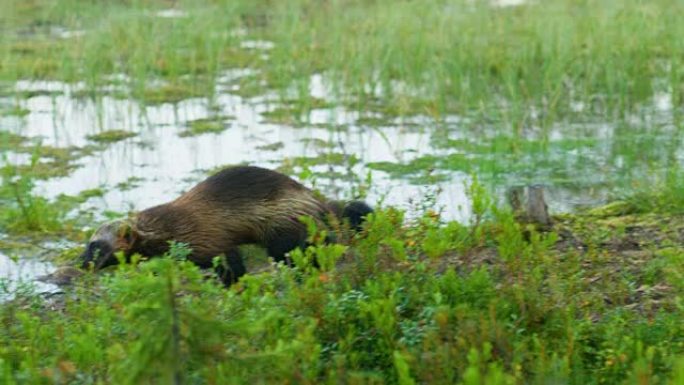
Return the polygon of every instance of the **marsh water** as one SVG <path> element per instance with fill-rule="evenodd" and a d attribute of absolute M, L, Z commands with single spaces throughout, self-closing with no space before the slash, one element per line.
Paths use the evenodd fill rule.
<path fill-rule="evenodd" d="M 20 81 L 14 85 L 14 93 L 0 99 L 0 104 L 20 107 L 25 114 L 0 117 L 1 129 L 39 141 L 41 145 L 78 151 L 93 145 L 92 136 L 120 129 L 134 136 L 105 144 L 70 160 L 68 173 L 39 180 L 36 192 L 42 196 L 75 195 L 90 189 L 101 189 L 104 193 L 83 203 L 83 209 L 96 213 L 113 212 L 123 214 L 170 200 L 224 165 L 248 164 L 283 170 L 297 178 L 309 175 L 303 182 L 334 198 L 347 199 L 365 185 L 367 200 L 374 205 L 391 205 L 416 211 L 427 206 L 443 213 L 444 218 L 466 222 L 471 214 L 465 187 L 474 173 L 481 175 L 495 196 L 501 200 L 508 186 L 539 183 L 546 187 L 546 197 L 552 212 L 572 211 L 578 207 L 596 205 L 619 192 L 620 187 L 651 182 L 674 162 L 682 162 L 683 152 L 667 95 L 659 95 L 642 115 L 624 118 L 617 123 L 583 120 L 582 105 L 575 106 L 578 119 L 562 121 L 548 128 L 527 127 L 515 147 L 510 145 L 508 130 L 472 124 L 466 117 L 448 116 L 436 120 L 427 116 L 386 118 L 341 107 L 312 108 L 294 123 L 271 119 L 281 106 L 276 95 L 240 96 L 231 81 L 247 75 L 249 71 L 228 71 L 216 87 L 214 101 L 194 97 L 176 103 L 142 104 L 135 100 L 108 95 L 112 88 L 96 98 L 82 97 L 79 84 Z M 44 273 L 47 265 L 40 262 L 17 263 L 0 254 L 0 278 L 32 277 Z M 310 95 L 322 101 L 328 97 L 323 77 L 317 76 L 311 79 Z M 188 135 L 187 130 L 199 121 L 221 125 L 215 131 Z M 9 151 L 3 162 L 29 164 L 30 154 Z"/>
<path fill-rule="evenodd" d="M 124 130 L 138 135 L 109 145 L 103 150 L 77 160 L 77 168 L 66 177 L 54 177 L 39 183 L 38 192 L 45 196 L 64 194 L 74 195 L 86 189 L 105 188 L 106 194 L 101 198 L 88 202 L 99 209 L 124 212 L 143 208 L 172 199 L 219 167 L 246 163 L 271 168 L 294 164 L 295 174 L 304 164 L 318 176 L 310 184 L 334 199 L 348 197 L 354 182 L 363 181 L 370 170 L 372 183 L 367 200 L 409 208 L 411 200 L 421 200 L 425 194 L 439 191 L 436 202 L 450 219 L 466 219 L 469 214 L 463 187 L 468 178 L 466 173 L 454 173 L 449 179 L 433 185 L 413 184 L 402 178 L 391 179 L 385 172 L 371 170 L 364 165 L 375 162 L 402 163 L 422 156 L 443 153 L 431 145 L 431 130 L 418 123 L 395 124 L 390 120 L 383 126 L 370 128 L 356 125 L 359 114 L 341 108 L 313 109 L 304 128 L 269 122 L 262 114 L 279 107 L 265 96 L 247 100 L 219 89 L 219 96 L 211 108 L 203 99 L 190 99 L 174 104 L 167 103 L 143 107 L 136 101 L 104 96 L 99 102 L 73 98 L 69 87 L 58 83 L 19 82 L 17 86 L 18 91 L 52 91 L 24 100 L 21 106 L 31 112 L 22 117 L 3 118 L 3 124 L 11 131 L 33 138 L 40 138 L 42 145 L 58 147 L 83 147 L 92 143 L 87 136 L 112 130 Z M 182 133 L 193 122 L 213 117 L 226 118 L 226 129 L 219 133 L 209 133 L 183 138 Z M 30 161 L 25 154 L 10 154 L 10 161 L 17 163 Z M 331 163 L 326 160 L 328 156 L 339 160 Z M 345 156 L 356 160 L 345 161 Z"/>
<path fill-rule="evenodd" d="M 52 292 L 57 289 L 56 286 L 37 281 L 34 279 L 50 273 L 54 268 L 51 263 L 40 260 L 36 258 L 11 258 L 0 251 L 0 302 L 12 296 L 23 285 L 29 286 L 39 292 Z"/>

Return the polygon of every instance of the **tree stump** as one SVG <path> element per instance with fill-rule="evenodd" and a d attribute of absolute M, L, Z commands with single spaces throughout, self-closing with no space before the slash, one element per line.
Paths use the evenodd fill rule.
<path fill-rule="evenodd" d="M 549 230 L 552 224 L 552 221 L 548 212 L 548 207 L 544 198 L 544 188 L 540 185 L 532 185 L 528 186 L 513 186 L 508 189 L 506 195 L 508 202 L 511 206 L 517 218 L 520 222 L 537 225 L 541 230 Z"/>

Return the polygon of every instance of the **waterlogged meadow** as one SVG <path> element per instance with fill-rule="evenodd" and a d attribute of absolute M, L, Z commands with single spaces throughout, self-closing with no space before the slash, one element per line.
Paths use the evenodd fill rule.
<path fill-rule="evenodd" d="M 684 148 L 681 116 L 684 100 L 684 4 L 675 0 L 518 1 L 446 0 L 139 1 L 4 0 L 0 4 L 0 384 L 262 384 L 684 384 Z M 249 275 L 228 290 L 186 260 L 188 249 L 180 243 L 162 258 L 69 279 L 47 275 L 60 266 L 73 266 L 94 228 L 103 221 L 170 200 L 221 167 L 246 163 L 279 170 L 334 199 L 364 199 L 377 208 L 360 234 L 335 245 L 318 244 L 291 255 L 295 267 L 271 265 L 261 249 L 246 248 Z M 530 225 L 504 201 L 512 186 L 541 185 L 554 220 L 551 226 Z"/>

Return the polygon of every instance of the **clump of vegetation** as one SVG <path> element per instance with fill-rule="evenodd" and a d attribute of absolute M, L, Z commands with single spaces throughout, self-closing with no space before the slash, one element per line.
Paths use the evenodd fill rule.
<path fill-rule="evenodd" d="M 265 118 L 265 122 L 277 124 L 284 124 L 294 126 L 301 126 L 307 121 L 312 110 L 317 109 L 325 109 L 333 107 L 334 104 L 323 99 L 312 97 L 308 95 L 302 95 L 301 99 L 291 100 L 283 100 L 282 104 L 261 114 Z"/>
<path fill-rule="evenodd" d="M 99 143 L 113 143 L 137 136 L 137 134 L 133 132 L 122 130 L 107 130 L 96 134 L 88 135 L 86 139 Z"/>
<path fill-rule="evenodd" d="M 431 210 L 410 221 L 398 209 L 380 209 L 370 217 L 361 236 L 344 245 L 319 244 L 292 253 L 293 267 L 282 266 L 250 274 L 227 290 L 185 259 L 190 249 L 177 243 L 166 256 L 138 264 L 136 259 L 99 278 L 89 274 L 80 278 L 56 311 L 43 311 L 51 302 L 26 293 L 0 306 L 0 368 L 10 382 L 21 379 L 34 383 L 61 381 L 135 383 L 154 381 L 238 383 L 325 383 L 341 378 L 362 382 L 397 384 L 416 383 L 512 384 L 550 381 L 588 384 L 651 383 L 678 384 L 684 364 L 684 330 L 680 325 L 684 312 L 679 303 L 684 292 L 683 216 L 673 216 L 666 227 L 634 215 L 627 226 L 615 228 L 621 214 L 598 221 L 582 215 L 557 216 L 553 233 L 539 233 L 516 222 L 512 212 L 495 206 L 477 182 L 468 188 L 474 215 L 470 225 L 444 221 Z M 310 224 L 312 235 L 320 231 Z"/>
<path fill-rule="evenodd" d="M 56 175 L 57 170 L 47 171 L 51 169 L 50 162 L 41 164 L 40 159 L 47 155 L 40 146 L 33 151 L 29 164 L 17 165 L 11 164 L 4 159 L 4 164 L 0 169 L 0 203 L 4 209 L 0 211 L 0 232 L 14 234 L 35 234 L 40 233 L 48 236 L 58 234 L 65 235 L 66 233 L 79 232 L 75 229 L 77 221 L 73 218 L 69 218 L 67 215 L 88 199 L 103 196 L 103 191 L 99 189 L 85 190 L 76 196 L 59 195 L 56 199 L 49 200 L 35 193 L 36 182 L 45 177 L 48 172 L 50 177 Z M 46 151 L 48 155 L 56 156 L 61 151 L 53 152 L 49 147 Z M 90 218 L 89 214 L 80 219 Z"/>
<path fill-rule="evenodd" d="M 31 176 L 20 172 L 16 166 L 7 165 L 0 169 L 2 180 L 0 187 L 0 200 L 3 204 L 3 209 L 0 213 L 0 228 L 5 232 L 47 232 L 59 230 L 62 226 L 61 222 L 64 218 L 64 212 L 53 205 L 46 199 L 33 193 L 35 179 Z M 38 157 L 33 155 L 30 168 L 37 164 Z"/>
<path fill-rule="evenodd" d="M 277 142 L 259 146 L 256 147 L 257 150 L 264 151 L 274 151 L 272 152 L 278 151 L 284 148 L 285 144 L 281 141 L 277 141 Z"/>
<path fill-rule="evenodd" d="M 140 177 L 136 176 L 131 176 L 124 181 L 116 184 L 114 187 L 120 191 L 128 191 L 136 188 L 139 187 L 141 182 L 145 181 L 145 178 Z"/>
<path fill-rule="evenodd" d="M 31 160 L 27 163 L 10 164 L 5 158 L 3 161 L 16 171 L 17 174 L 29 177 L 35 179 L 46 179 L 68 175 L 79 166 L 75 161 L 87 155 L 90 155 L 99 148 L 93 146 L 75 147 L 55 147 L 44 145 L 39 141 L 33 140 L 20 135 L 4 131 L 0 131 L 0 150 L 29 156 Z"/>
<path fill-rule="evenodd" d="M 19 147 L 22 147 L 26 142 L 28 139 L 20 135 L 5 131 L 0 131 L 0 150 L 6 151 L 13 150 Z"/>
<path fill-rule="evenodd" d="M 0 107 L 0 116 L 10 116 L 23 117 L 29 114 L 30 110 L 27 109 L 20 106 L 14 106 L 12 107 Z"/>
<path fill-rule="evenodd" d="M 228 116 L 219 116 L 221 117 L 216 117 L 194 120 L 187 123 L 187 128 L 183 131 L 179 133 L 179 137 L 187 137 L 196 136 L 209 133 L 217 134 L 224 131 L 228 128 L 227 122 L 235 118 Z"/>
<path fill-rule="evenodd" d="M 143 102 L 152 105 L 166 103 L 176 103 L 189 98 L 207 96 L 210 92 L 203 91 L 196 86 L 190 84 L 180 83 L 170 83 L 155 87 L 145 88 L 140 95 Z"/>

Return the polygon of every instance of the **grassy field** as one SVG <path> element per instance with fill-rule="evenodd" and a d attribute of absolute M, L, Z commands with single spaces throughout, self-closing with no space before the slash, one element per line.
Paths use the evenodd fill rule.
<path fill-rule="evenodd" d="M 485 1 L 309 0 L 151 1 L 0 0 L 0 254 L 19 260 L 38 255 L 58 265 L 74 263 L 97 221 L 126 214 L 92 202 L 129 191 L 134 202 L 142 196 L 138 186 L 157 183 L 154 168 L 135 169 L 107 186 L 85 187 L 72 194 L 41 194 L 52 180 L 80 181 L 73 176 L 112 150 L 134 159 L 142 154 L 181 159 L 179 147 L 193 153 L 218 151 L 201 140 L 235 142 L 236 121 L 254 132 L 287 127 L 286 135 L 256 145 L 257 154 L 273 154 L 269 164 L 316 187 L 332 180 L 347 198 L 366 195 L 380 176 L 438 190 L 455 175 L 462 176 L 468 219 L 457 223 L 440 215 L 435 196 L 427 193 L 412 203 L 412 212 L 371 201 L 378 209 L 359 236 L 339 245 L 318 245 L 293 255 L 296 267 L 270 266 L 259 252 L 252 250 L 252 273 L 227 291 L 184 259 L 188 249 L 178 244 L 166 257 L 82 277 L 62 294 L 43 296 L 28 284 L 17 287 L 0 278 L 0 310 L 0 384 L 579 384 L 684 384 L 684 155 L 681 115 L 684 98 L 684 2 L 672 0 L 547 0 L 502 7 Z M 534 182 L 561 189 L 568 201 L 601 190 L 603 206 L 557 215 L 549 232 L 521 224 L 500 199 L 507 186 Z M 390 145 L 425 135 L 430 139 L 392 160 L 360 154 L 380 151 L 371 147 L 349 153 L 344 141 L 371 133 Z M 304 139 L 318 152 L 292 153 L 289 136 L 316 128 L 331 135 Z M 354 113 L 349 121 L 313 123 L 316 112 L 335 113 L 339 109 Z M 229 105 L 234 99 L 262 120 L 246 120 Z M 204 169 L 173 176 L 176 185 L 209 172 Z M 71 117 L 71 109 L 93 111 L 93 118 Z M 306 263 L 314 258 L 324 262 L 319 270 Z M 250 162 L 252 153 L 244 152 L 239 162 Z"/>
<path fill-rule="evenodd" d="M 576 1 L 554 0 L 516 7 L 492 7 L 485 1 L 294 1 L 282 2 L 260 1 L 149 1 L 83 2 L 64 0 L 23 2 L 8 0 L 0 5 L 2 27 L 0 77 L 8 80 L 41 78 L 82 81 L 93 87 L 110 82 L 112 74 L 124 75 L 137 96 L 146 97 L 145 88 L 152 79 L 164 79 L 179 87 L 178 92 L 208 92 L 220 69 L 246 67 L 261 70 L 257 76 L 274 90 L 293 92 L 306 103 L 310 75 L 323 73 L 340 101 L 396 114 L 422 112 L 438 115 L 450 112 L 484 114 L 519 128 L 535 109 L 545 123 L 572 111 L 578 103 L 586 105 L 586 113 L 612 116 L 649 102 L 656 92 L 670 92 L 673 105 L 682 106 L 682 17 L 684 5 L 677 1 Z"/>

